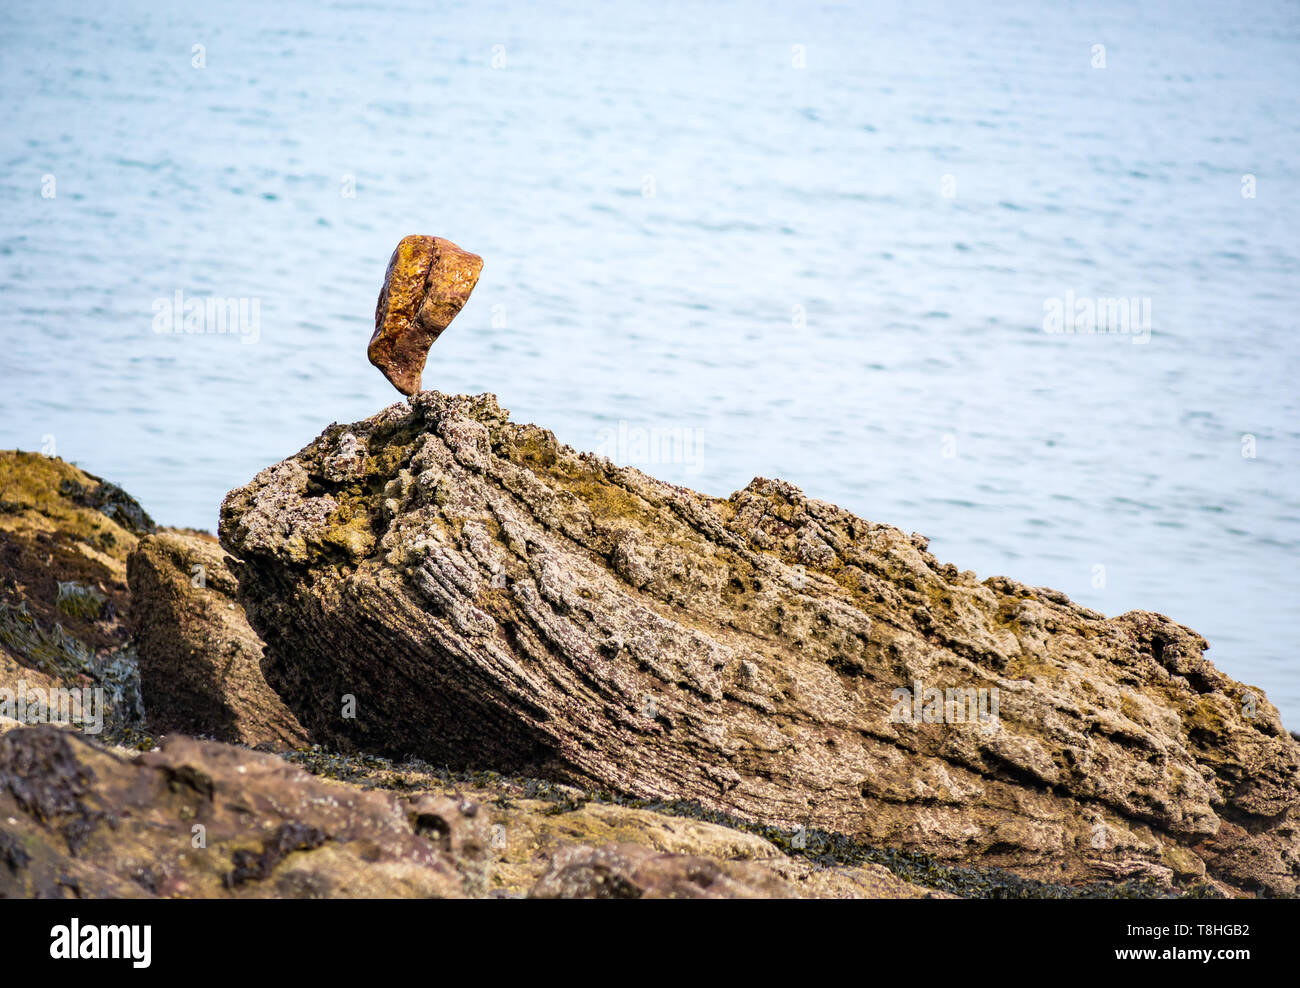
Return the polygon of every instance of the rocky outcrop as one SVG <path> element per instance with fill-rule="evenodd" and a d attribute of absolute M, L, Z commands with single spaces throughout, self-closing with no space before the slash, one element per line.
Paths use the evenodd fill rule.
<path fill-rule="evenodd" d="M 15 620 L 0 617 L 0 644 L 5 644 L 27 664 L 53 676 L 84 673 L 90 654 L 124 645 L 129 636 L 124 620 L 127 608 L 126 560 L 141 535 L 153 531 L 153 524 L 138 503 L 116 487 L 58 458 L 17 451 L 0 451 L 0 605 L 23 610 L 30 620 L 27 629 L 17 628 Z M 57 627 L 78 645 L 61 646 L 53 629 Z"/>
<path fill-rule="evenodd" d="M 570 898 L 865 897 L 886 898 L 949 897 L 948 892 L 913 884 L 877 864 L 844 866 L 791 857 L 759 836 L 709 822 L 619 805 L 593 803 L 533 781 L 486 778 L 469 782 L 387 764 L 377 779 L 354 767 L 352 782 L 320 778 L 269 754 L 175 735 L 147 754 L 105 749 L 72 731 L 49 727 L 24 728 L 0 718 L 0 897 L 36 897 L 508 897 Z M 327 774 L 337 758 L 321 755 L 302 759 Z"/>
<path fill-rule="evenodd" d="M 34 701 L 55 688 L 103 689 L 109 730 L 138 725 L 141 714 L 133 648 L 125 619 L 129 599 L 125 561 L 140 537 L 154 530 L 154 524 L 137 502 L 115 485 L 104 481 L 58 458 L 18 451 L 0 451 L 0 691 L 0 715 L 5 715 L 5 699 L 30 695 Z"/>
<path fill-rule="evenodd" d="M 1300 874 L 1300 749 L 1261 692 L 1229 679 L 1204 658 L 1205 640 L 1161 615 L 1137 611 L 1110 620 L 1054 592 L 999 577 L 983 580 L 935 559 L 923 537 L 863 520 L 780 481 L 757 480 L 727 499 L 708 497 L 574 451 L 537 426 L 511 424 L 492 396 L 457 397 L 424 392 L 359 424 L 331 427 L 310 446 L 229 495 L 222 509 L 221 542 L 239 561 L 240 598 L 267 645 L 266 677 L 313 735 L 346 750 L 418 755 L 441 765 L 487 767 L 639 796 L 688 800 L 750 820 L 819 828 L 872 843 L 1063 883 L 1142 876 L 1173 884 L 1205 876 L 1227 890 L 1294 893 Z M 634 860 L 619 867 L 635 886 L 651 864 Z"/>
<path fill-rule="evenodd" d="M 0 717 L 17 711 L 4 703 L 9 694 L 31 698 L 24 706 L 32 722 L 60 719 L 38 699 L 61 687 L 102 690 L 104 720 L 93 729 L 120 738 L 123 731 L 182 732 L 255 745 L 294 746 L 306 743 L 306 733 L 260 674 L 262 646 L 235 599 L 236 584 L 217 541 L 208 533 L 158 528 L 141 506 L 120 488 L 55 457 L 0 450 L 0 692 Z"/>
<path fill-rule="evenodd" d="M 261 671 L 262 642 L 249 626 L 242 607 L 235 602 L 236 581 L 227 567 L 228 558 L 211 536 L 164 532 L 143 538 L 128 560 L 128 577 L 131 596 L 131 624 L 136 637 L 141 691 L 151 731 L 166 733 L 179 732 L 246 744 L 293 748 L 307 742 L 303 728 L 266 683 Z"/>
<path fill-rule="evenodd" d="M 548 874 L 554 876 L 575 853 L 620 845 L 622 851 L 608 861 L 631 882 L 634 869 L 627 845 L 643 848 L 661 861 L 707 860 L 716 874 L 730 875 L 776 897 L 821 898 L 906 898 L 1009 894 L 1007 883 L 998 877 L 937 869 L 931 863 L 904 861 L 863 852 L 868 849 L 837 847 L 800 831 L 785 833 L 705 819 L 697 806 L 629 805 L 545 781 L 503 777 L 496 773 L 450 773 L 414 763 L 395 764 L 369 756 L 347 758 L 314 752 L 289 756 L 330 777 L 344 779 L 353 784 L 391 788 L 403 792 L 425 791 L 471 800 L 483 808 L 491 828 L 492 866 L 489 878 L 490 894 L 509 897 L 532 894 Z M 671 892 L 660 882 L 638 884 L 643 897 L 686 897 L 684 889 Z M 583 894 L 571 884 L 565 897 L 598 897 L 604 893 L 594 884 Z M 1028 887 L 1015 890 L 1026 895 L 1056 894 L 1057 890 Z M 700 890 L 716 896 L 718 888 Z"/>
<path fill-rule="evenodd" d="M 529 898 L 887 898 L 953 898 L 950 894 L 909 883 L 878 864 L 851 868 L 819 867 L 781 855 L 770 843 L 765 849 L 772 853 L 752 857 L 706 855 L 689 851 L 664 851 L 651 841 L 635 843 L 565 844 L 547 858 L 548 866 L 529 892 Z"/>
<path fill-rule="evenodd" d="M 759 865 L 749 862 L 722 863 L 694 856 L 659 853 L 643 846 L 610 844 L 599 848 L 576 846 L 563 849 L 530 895 L 534 898 L 587 898 L 606 899 L 665 898 L 770 898 L 788 896 L 788 887 Z"/>

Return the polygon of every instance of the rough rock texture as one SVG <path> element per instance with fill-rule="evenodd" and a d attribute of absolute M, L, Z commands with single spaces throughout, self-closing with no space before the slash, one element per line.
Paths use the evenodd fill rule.
<path fill-rule="evenodd" d="M 155 527 L 139 504 L 117 487 L 55 457 L 18 451 L 0 451 L 0 687 L 16 696 L 22 691 L 97 687 L 104 690 L 109 730 L 138 725 L 141 714 L 133 648 L 125 620 L 128 598 L 125 561 L 140 537 Z"/>
<path fill-rule="evenodd" d="M 612 844 L 597 848 L 577 846 L 565 848 L 556 855 L 551 868 L 531 892 L 531 898 L 767 898 L 789 896 L 789 887 L 759 865 L 749 862 L 722 863 L 696 856 L 659 853 L 640 845 Z"/>
<path fill-rule="evenodd" d="M 263 644 L 247 623 L 242 607 L 235 602 L 236 581 L 227 567 L 228 558 L 213 538 L 165 531 L 142 539 L 128 560 L 132 628 L 136 636 L 141 691 L 151 731 L 199 734 L 225 741 L 293 747 L 306 743 L 305 730 L 266 682 L 260 668 Z"/>
<path fill-rule="evenodd" d="M 535 898 L 953 898 L 945 893 L 928 890 L 899 879 L 882 866 L 871 865 L 854 868 L 817 868 L 782 856 L 773 847 L 771 855 L 754 858 L 709 856 L 685 851 L 663 851 L 650 842 L 636 843 L 564 844 L 549 859 L 549 866 L 528 894 Z"/>
<path fill-rule="evenodd" d="M 136 502 L 114 485 L 103 481 L 58 458 L 18 451 L 0 451 L 0 605 L 23 609 L 29 619 L 24 629 L 0 616 L 0 640 L 26 664 L 54 676 L 80 673 L 84 663 L 57 642 L 56 624 L 68 638 L 75 639 L 84 655 L 123 645 L 129 636 L 124 621 L 127 597 L 126 560 L 140 536 L 154 530 L 153 523 Z"/>
<path fill-rule="evenodd" d="M 733 895 L 706 882 L 698 897 L 868 898 L 950 897 L 899 878 L 880 865 L 822 866 L 784 855 L 773 843 L 752 834 L 701 821 L 615 805 L 589 803 L 560 812 L 537 801 L 517 801 L 504 811 L 489 806 L 491 822 L 502 829 L 500 857 L 494 872 L 494 883 L 511 891 L 545 880 L 574 859 L 563 855 L 618 847 L 621 851 L 610 860 L 629 862 L 628 846 L 641 847 L 661 864 L 669 863 L 674 868 L 704 861 L 709 875 L 733 878 L 740 886 Z M 659 880 L 638 879 L 629 873 L 627 879 L 640 887 L 645 897 L 685 897 L 685 891 L 668 892 Z M 604 897 L 598 888 L 582 893 L 574 886 L 561 897 Z M 631 873 L 644 858 L 638 856 L 632 864 L 620 864 L 617 870 Z M 541 895 L 534 884 L 531 895 Z"/>
<path fill-rule="evenodd" d="M 390 767 L 385 782 L 408 791 L 400 795 L 316 777 L 271 755 L 175 735 L 146 755 L 105 749 L 70 731 L 48 727 L 26 728 L 0 718 L 0 897 L 526 897 L 751 897 L 949 897 L 946 893 L 911 884 L 878 865 L 828 868 L 785 856 L 766 839 L 714 824 L 628 807 L 523 797 L 518 783 L 500 778 L 469 785 Z"/>
<path fill-rule="evenodd" d="M 390 260 L 376 308 L 375 329 L 368 347 L 368 358 L 402 394 L 411 395 L 420 390 L 422 373 L 430 347 L 466 303 L 475 286 L 483 265 L 482 259 L 445 239 L 427 236 L 407 236 L 400 241 Z"/>
<path fill-rule="evenodd" d="M 914 862 L 893 860 L 893 866 L 919 880 L 913 881 L 880 864 L 861 860 L 860 849 L 819 846 L 805 837 L 801 850 L 796 844 L 799 834 L 775 835 L 783 847 L 757 833 L 699 818 L 693 806 L 648 808 L 603 801 L 568 786 L 532 779 L 508 778 L 492 772 L 455 774 L 416 763 L 397 764 L 374 756 L 342 756 L 315 748 L 287 756 L 328 778 L 366 786 L 379 786 L 403 792 L 425 791 L 470 800 L 482 806 L 490 825 L 494 861 L 489 878 L 490 895 L 513 898 L 528 894 L 552 867 L 556 856 L 566 848 L 635 844 L 662 855 L 707 858 L 725 869 L 738 862 L 754 863 L 764 888 L 781 897 L 818 898 L 950 898 L 957 892 L 978 895 L 1007 895 L 1008 887 L 997 877 L 954 872 L 942 873 Z M 1055 894 L 1055 890 L 1028 888 L 1016 890 L 1028 895 Z"/>
<path fill-rule="evenodd" d="M 0 644 L 0 689 L 7 689 L 13 691 L 16 697 L 20 683 L 29 691 L 34 690 L 43 690 L 48 691 L 64 685 L 61 681 L 37 670 L 24 666 L 12 653 Z"/>
<path fill-rule="evenodd" d="M 543 428 L 510 423 L 491 395 L 458 398 L 426 391 L 359 424 L 329 427 L 312 445 L 228 495 L 222 509 L 221 542 L 237 558 L 241 598 L 268 647 L 266 677 L 313 733 L 345 749 L 417 754 L 438 764 L 484 766 L 644 796 L 687 799 L 749 819 L 829 830 L 871 842 L 1061 883 L 1140 876 L 1178 882 L 1207 873 L 1224 887 L 1274 894 L 1295 892 L 1300 873 L 1300 750 L 1260 691 L 1235 683 L 1204 659 L 1201 637 L 1157 613 L 1134 612 L 1111 619 L 1073 604 L 1062 594 L 997 577 L 982 581 L 929 555 L 925 538 L 865 521 L 780 481 L 758 480 L 725 500 L 700 495 L 558 444 Z M 904 722 L 896 689 L 997 689 L 998 717 L 985 723 L 940 704 L 940 722 Z"/>
<path fill-rule="evenodd" d="M 49 726 L 11 729 L 0 735 L 0 897 L 458 897 L 483 894 L 487 871 L 487 831 L 477 805 L 426 794 L 410 799 L 359 790 L 312 777 L 270 755 L 174 735 L 160 749 L 128 759 L 94 745 L 73 732 Z"/>

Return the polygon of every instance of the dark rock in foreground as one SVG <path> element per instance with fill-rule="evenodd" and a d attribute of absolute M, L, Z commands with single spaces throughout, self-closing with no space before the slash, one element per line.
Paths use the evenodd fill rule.
<path fill-rule="evenodd" d="M 213 897 L 609 897 L 613 889 L 622 897 L 949 897 L 945 891 L 917 886 L 877 864 L 819 864 L 786 855 L 762 837 L 701 820 L 624 806 L 594 803 L 534 780 L 510 780 L 485 772 L 474 782 L 369 758 L 347 760 L 317 750 L 293 755 L 316 775 L 260 751 L 172 735 L 158 751 L 106 750 L 71 730 L 47 726 L 24 728 L 0 719 L 0 898 Z"/>
<path fill-rule="evenodd" d="M 346 749 L 417 755 L 436 763 L 493 768 L 636 795 L 689 800 L 756 821 L 818 828 L 963 864 L 995 865 L 1056 883 L 1139 877 L 1177 883 L 1205 875 L 1227 889 L 1291 894 L 1300 878 L 1300 750 L 1261 693 L 1225 677 L 1203 657 L 1204 639 L 1161 615 L 1137 611 L 1111 619 L 1072 604 L 1064 595 L 999 577 L 981 581 L 926 552 L 926 539 L 858 518 L 780 481 L 757 480 L 725 501 L 701 495 L 560 445 L 545 429 L 510 423 L 491 395 L 453 398 L 426 391 L 361 423 L 331 427 L 313 444 L 229 495 L 222 510 L 221 541 L 239 560 L 240 597 L 267 646 L 266 677 L 313 735 Z"/>
<path fill-rule="evenodd" d="M 444 797 L 422 796 L 409 800 L 378 792 L 365 792 L 317 779 L 273 756 L 175 735 L 158 750 L 129 759 L 97 747 L 69 730 L 45 726 L 9 730 L 0 737 L 0 897 L 460 897 L 482 893 L 486 878 L 488 830 L 476 807 Z"/>

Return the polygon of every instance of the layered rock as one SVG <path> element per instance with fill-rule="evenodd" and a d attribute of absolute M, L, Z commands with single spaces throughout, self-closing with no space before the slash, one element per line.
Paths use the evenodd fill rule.
<path fill-rule="evenodd" d="M 142 539 L 127 561 L 131 600 L 131 623 L 136 639 L 141 691 L 151 731 L 164 733 L 181 732 L 248 744 L 293 747 L 306 743 L 306 733 L 276 693 L 267 685 L 260 669 L 263 646 L 235 600 L 236 582 L 227 566 L 228 558 L 211 536 L 166 531 Z"/>
<path fill-rule="evenodd" d="M 780 481 L 757 480 L 727 499 L 710 498 L 561 445 L 543 428 L 510 423 L 491 395 L 456 398 L 426 391 L 359 424 L 331 427 L 307 448 L 226 497 L 220 539 L 236 558 L 241 600 L 267 645 L 266 677 L 313 735 L 345 749 L 410 754 L 448 765 L 489 767 L 641 796 L 689 800 L 751 820 L 823 829 L 964 864 L 996 865 L 1057 883 L 1145 876 L 1172 883 L 1206 875 L 1229 890 L 1292 893 L 1300 876 L 1300 749 L 1261 692 L 1229 679 L 1204 658 L 1205 640 L 1162 615 L 1136 611 L 1112 619 L 1073 604 L 1064 595 L 999 577 L 983 580 L 934 559 L 924 538 L 863 520 Z"/>

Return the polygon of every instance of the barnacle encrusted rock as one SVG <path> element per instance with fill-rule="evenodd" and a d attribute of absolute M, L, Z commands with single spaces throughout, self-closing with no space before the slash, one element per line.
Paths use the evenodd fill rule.
<path fill-rule="evenodd" d="M 1136 611 L 1109 619 L 1054 592 L 998 576 L 981 581 L 928 553 L 926 538 L 861 519 L 781 481 L 758 479 L 726 500 L 698 494 L 560 444 L 544 428 L 511 423 L 494 398 L 421 393 L 360 423 L 330 426 L 313 444 L 227 495 L 220 538 L 235 558 L 242 603 L 267 645 L 266 678 L 316 738 L 347 750 L 420 755 L 432 763 L 507 771 L 642 797 L 687 800 L 749 820 L 825 831 L 966 865 L 999 866 L 1054 883 L 1143 878 L 1174 884 L 1205 878 L 1227 890 L 1292 894 L 1300 877 L 1300 749 L 1260 691 L 1233 681 L 1204 659 L 1202 637 L 1161 615 Z"/>
<path fill-rule="evenodd" d="M 368 358 L 402 394 L 411 395 L 420 390 L 422 373 L 430 347 L 463 307 L 475 286 L 483 265 L 483 259 L 442 238 L 414 235 L 403 238 L 391 257 L 377 304 L 374 333 L 368 347 Z"/>

